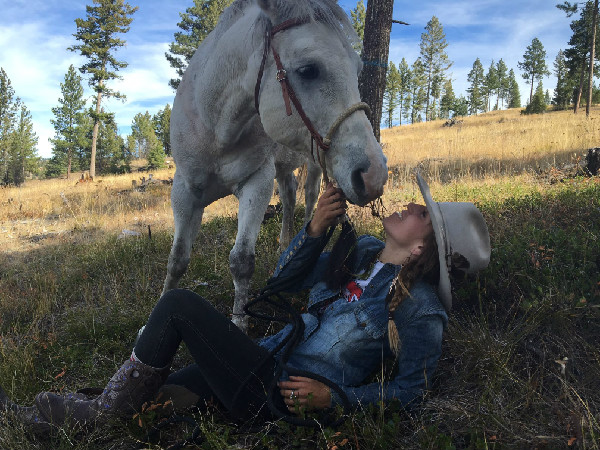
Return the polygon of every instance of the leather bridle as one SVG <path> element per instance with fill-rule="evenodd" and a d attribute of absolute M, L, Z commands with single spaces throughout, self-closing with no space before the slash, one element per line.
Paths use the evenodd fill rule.
<path fill-rule="evenodd" d="M 279 32 L 293 27 L 302 25 L 311 22 L 308 18 L 301 19 L 298 18 L 285 21 L 273 27 L 266 30 L 265 34 L 263 55 L 255 88 L 255 107 L 257 112 L 259 112 L 259 100 L 260 88 L 267 57 L 270 49 L 271 49 L 276 66 L 276 79 L 280 82 L 287 115 L 292 116 L 291 102 L 300 116 L 305 126 L 311 134 L 311 153 L 315 161 L 314 148 L 316 142 L 317 152 L 317 159 L 323 171 L 323 176 L 325 183 L 329 183 L 324 157 L 321 155 L 330 148 L 332 136 L 336 131 L 344 120 L 357 111 L 362 110 L 369 116 L 371 112 L 368 104 L 361 102 L 352 105 L 342 112 L 332 125 L 325 137 L 318 132 L 304 111 L 287 77 L 287 73 L 282 64 L 278 53 L 272 45 L 273 36 Z"/>

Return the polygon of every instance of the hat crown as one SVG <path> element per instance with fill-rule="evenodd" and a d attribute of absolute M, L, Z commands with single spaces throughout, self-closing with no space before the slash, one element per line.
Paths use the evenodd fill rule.
<path fill-rule="evenodd" d="M 473 273 L 485 268 L 489 263 L 491 251 L 490 240 L 487 225 L 480 211 L 473 203 L 463 202 L 437 202 L 433 201 L 428 185 L 419 173 L 417 173 L 417 181 L 430 215 L 439 255 L 440 273 L 438 289 L 440 299 L 446 309 L 450 311 L 452 304 L 451 286 L 449 272 L 451 268 L 455 267 L 467 273 Z"/>
<path fill-rule="evenodd" d="M 446 259 L 456 253 L 463 256 L 469 264 L 465 267 L 459 267 L 467 273 L 473 273 L 478 271 L 487 267 L 489 263 L 491 251 L 489 235 L 486 223 L 481 213 L 474 204 L 463 202 L 439 202 L 437 204 L 440 210 L 445 230 L 445 238 L 447 242 L 446 248 L 448 252 L 446 255 Z"/>

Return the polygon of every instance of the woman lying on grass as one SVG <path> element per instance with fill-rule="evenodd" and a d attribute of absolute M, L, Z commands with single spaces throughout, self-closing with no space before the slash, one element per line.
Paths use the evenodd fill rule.
<path fill-rule="evenodd" d="M 303 337 L 289 358 L 288 366 L 320 375 L 338 385 L 354 406 L 396 399 L 408 408 L 417 403 L 427 388 L 441 352 L 442 334 L 452 302 L 449 273 L 457 260 L 464 272 L 471 273 L 487 266 L 490 254 L 489 234 L 480 211 L 472 203 L 435 203 L 425 182 L 418 174 L 417 180 L 427 206 L 410 203 L 406 209 L 383 219 L 385 243 L 371 236 L 361 236 L 341 267 L 330 268 L 330 253 L 314 254 L 321 251 L 325 231 L 346 212 L 346 204 L 342 192 L 330 185 L 319 200 L 312 220 L 294 239 L 278 261 L 274 278 L 297 276 L 308 261 L 319 258 L 307 276 L 297 279 L 296 290 L 310 288 L 307 312 L 302 317 L 305 327 Z M 279 354 L 269 355 L 288 333 L 286 329 L 257 343 L 244 334 L 205 300 L 190 291 L 174 290 L 164 295 L 155 306 L 130 358 L 113 376 L 101 395 L 91 401 L 79 394 L 61 395 L 46 392 L 38 394 L 32 407 L 14 405 L 0 389 L 0 406 L 22 422 L 42 432 L 61 425 L 88 425 L 116 416 L 130 416 L 146 402 L 154 398 L 163 383 L 182 386 L 196 395 L 200 406 L 216 398 L 236 420 L 246 420 L 257 416 L 265 421 L 273 417 L 265 402 Z M 302 409 L 327 409 L 341 403 L 340 394 L 313 378 L 283 375 L 274 403 L 293 414 Z M 395 378 L 385 382 L 364 383 L 381 364 L 383 358 L 396 357 L 398 368 Z M 187 346 L 196 363 L 169 375 L 171 362 L 182 340 Z"/>

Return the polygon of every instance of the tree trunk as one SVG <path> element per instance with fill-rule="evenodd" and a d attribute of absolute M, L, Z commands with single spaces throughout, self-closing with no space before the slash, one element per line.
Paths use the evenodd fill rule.
<path fill-rule="evenodd" d="M 592 100 L 593 82 L 594 70 L 595 54 L 595 50 L 596 36 L 597 26 L 598 10 L 599 0 L 595 0 L 592 23 L 591 37 L 590 54 L 589 75 L 588 88 L 588 92 L 586 108 L 586 116 L 589 117 Z"/>
<path fill-rule="evenodd" d="M 67 176 L 67 180 L 71 179 L 70 178 L 72 166 L 72 151 L 70 148 L 68 151 L 68 159 Z"/>
<path fill-rule="evenodd" d="M 380 142 L 380 127 L 384 93 L 386 82 L 386 72 L 389 53 L 389 45 L 392 22 L 393 0 L 369 0 L 367 4 L 364 33 L 362 57 L 364 65 L 359 78 L 359 90 L 362 101 L 366 102 L 371 107 L 371 115 L 370 119 L 376 139 Z"/>
<path fill-rule="evenodd" d="M 582 64 L 582 68 L 581 70 L 579 84 L 577 94 L 574 104 L 574 113 L 577 114 L 580 104 L 582 94 L 585 75 L 586 69 L 586 61 L 584 57 L 584 60 Z"/>
<path fill-rule="evenodd" d="M 530 99 L 529 104 L 533 103 L 532 102 L 533 90 L 535 76 L 533 73 L 532 77 L 531 86 L 530 95 Z"/>
<path fill-rule="evenodd" d="M 427 93 L 426 102 L 425 121 L 430 121 L 429 114 L 430 101 L 431 85 L 432 74 L 431 71 L 431 66 L 429 69 L 428 76 Z"/>
<path fill-rule="evenodd" d="M 100 120 L 101 104 L 102 94 L 101 90 L 97 93 L 96 108 L 96 115 L 94 120 L 94 124 L 92 138 L 91 154 L 90 167 L 89 174 L 91 178 L 95 178 L 96 155 L 97 143 L 99 128 Z"/>

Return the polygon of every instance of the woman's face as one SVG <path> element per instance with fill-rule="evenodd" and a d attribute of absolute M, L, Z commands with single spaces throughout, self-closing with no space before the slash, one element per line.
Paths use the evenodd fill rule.
<path fill-rule="evenodd" d="M 433 230 L 430 217 L 426 206 L 413 203 L 409 203 L 405 210 L 394 213 L 383 219 L 382 223 L 386 234 L 386 240 L 393 240 L 396 245 L 404 247 L 409 247 L 424 240 Z"/>

